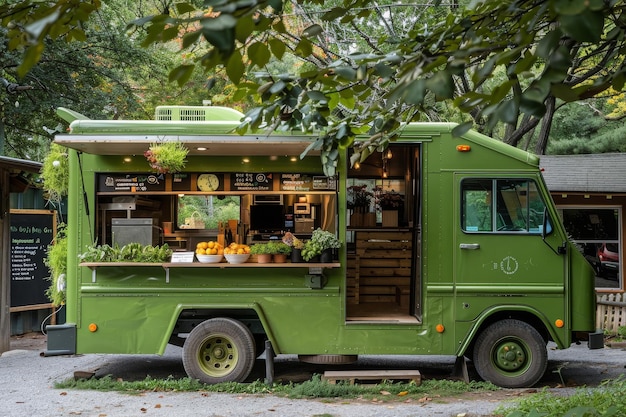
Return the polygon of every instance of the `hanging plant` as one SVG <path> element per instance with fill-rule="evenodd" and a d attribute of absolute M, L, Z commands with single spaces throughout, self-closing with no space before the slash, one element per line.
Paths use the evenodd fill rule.
<path fill-rule="evenodd" d="M 41 177 L 43 181 L 43 187 L 46 192 L 48 200 L 54 203 L 59 203 L 68 192 L 69 178 L 69 166 L 67 149 L 57 144 L 52 143 L 50 147 L 49 151 L 44 160 L 41 171 Z"/>
<path fill-rule="evenodd" d="M 185 167 L 188 150 L 181 142 L 165 142 L 159 143 L 151 144 L 150 149 L 143 153 L 153 170 L 160 173 L 173 173 L 181 171 Z"/>

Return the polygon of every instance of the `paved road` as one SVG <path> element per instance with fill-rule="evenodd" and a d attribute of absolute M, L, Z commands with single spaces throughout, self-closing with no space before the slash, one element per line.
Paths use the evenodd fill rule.
<path fill-rule="evenodd" d="M 203 393 L 164 393 L 154 392 L 135 395 L 95 391 L 59 390 L 53 387 L 54 382 L 71 378 L 76 371 L 96 372 L 96 376 L 110 375 L 128 380 L 143 379 L 148 375 L 157 378 L 172 376 L 177 379 L 185 376 L 179 348 L 170 347 L 163 357 L 152 355 L 86 355 L 51 357 L 43 357 L 39 354 L 44 350 L 45 336 L 34 338 L 13 339 L 12 350 L 0 355 L 0 417 L 47 416 L 96 416 L 100 417 L 143 416 L 191 416 L 224 417 L 307 416 L 327 415 L 335 417 L 390 417 L 429 416 L 446 417 L 466 413 L 466 417 L 490 415 L 501 403 L 488 397 L 463 403 L 442 404 L 432 401 L 422 404 L 413 403 L 387 404 L 330 402 L 285 399 L 267 395 L 262 396 Z M 549 350 L 549 370 L 538 386 L 556 387 L 561 381 L 557 368 L 569 387 L 594 386 L 609 378 L 614 378 L 626 372 L 626 352 L 622 349 L 604 349 L 600 351 L 588 351 L 586 344 L 563 351 Z M 360 358 L 354 367 L 376 369 L 419 369 L 425 378 L 441 378 L 451 374 L 454 362 L 452 358 L 439 356 L 427 357 L 396 356 L 392 357 L 369 356 Z M 299 380 L 324 371 L 320 367 L 299 363 L 294 356 L 286 355 L 277 357 L 275 367 L 276 379 Z M 264 378 L 264 363 L 260 360 L 251 378 Z M 552 388 L 561 392 L 574 389 Z M 519 390 L 510 390 L 513 398 Z M 470 366 L 470 376 L 475 376 Z"/>

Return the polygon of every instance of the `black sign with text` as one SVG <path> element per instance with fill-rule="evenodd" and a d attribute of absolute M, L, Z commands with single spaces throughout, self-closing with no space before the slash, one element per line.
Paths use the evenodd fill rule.
<path fill-rule="evenodd" d="M 11 213 L 10 237 L 11 243 L 11 307 L 16 307 L 49 303 L 50 301 L 45 294 L 50 284 L 49 278 L 50 274 L 45 262 L 49 245 L 52 244 L 54 236 L 54 212 L 39 211 L 31 213 Z"/>

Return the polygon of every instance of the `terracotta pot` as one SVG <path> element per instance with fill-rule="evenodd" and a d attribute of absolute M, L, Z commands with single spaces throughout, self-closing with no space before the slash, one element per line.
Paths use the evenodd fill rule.
<path fill-rule="evenodd" d="M 257 262 L 260 263 L 271 263 L 272 261 L 272 255 L 270 254 L 257 254 Z"/>
<path fill-rule="evenodd" d="M 273 257 L 273 262 L 276 263 L 285 263 L 287 259 L 287 255 L 285 254 L 274 254 Z"/>

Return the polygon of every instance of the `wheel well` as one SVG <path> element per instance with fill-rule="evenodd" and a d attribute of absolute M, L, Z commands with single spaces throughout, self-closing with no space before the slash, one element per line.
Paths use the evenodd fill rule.
<path fill-rule="evenodd" d="M 522 311 L 501 311 L 489 316 L 480 326 L 477 330 L 472 340 L 465 353 L 465 356 L 471 358 L 476 338 L 485 328 L 496 322 L 506 319 L 513 319 L 525 322 L 535 328 L 540 334 L 546 343 L 550 340 L 550 335 L 545 325 L 538 317 L 531 313 Z"/>
<path fill-rule="evenodd" d="M 199 324 L 209 319 L 219 317 L 235 319 L 241 322 L 251 331 L 257 342 L 257 347 L 262 344 L 267 336 L 257 312 L 252 309 L 188 309 L 181 312 L 176 322 L 170 338 L 170 343 L 175 345 L 182 346 L 188 334 Z"/>

